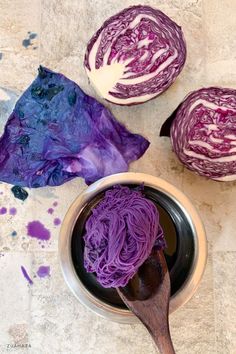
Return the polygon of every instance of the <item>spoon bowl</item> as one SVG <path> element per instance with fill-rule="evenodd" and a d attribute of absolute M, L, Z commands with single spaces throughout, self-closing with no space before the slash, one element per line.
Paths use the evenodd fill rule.
<path fill-rule="evenodd" d="M 165 258 L 162 251 L 153 250 L 148 258 L 138 270 L 134 276 L 125 287 L 116 289 L 120 296 L 129 309 L 138 317 L 148 330 L 156 344 L 161 354 L 173 354 L 175 353 L 170 335 L 169 326 L 169 312 L 170 290 L 170 278 Z"/>

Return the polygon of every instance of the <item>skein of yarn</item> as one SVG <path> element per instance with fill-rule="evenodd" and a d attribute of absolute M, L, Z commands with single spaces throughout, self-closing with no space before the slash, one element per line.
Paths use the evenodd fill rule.
<path fill-rule="evenodd" d="M 101 202 L 93 209 L 92 214 L 88 219 L 86 223 L 86 232 L 84 236 L 85 245 L 84 254 L 84 263 L 85 269 L 89 272 L 95 272 L 98 280 L 103 287 L 122 287 L 127 284 L 150 254 L 154 245 L 159 249 L 165 248 L 166 245 L 162 229 L 159 223 L 159 213 L 154 203 L 150 200 L 145 198 L 140 188 L 135 190 L 125 186 L 116 186 L 112 189 L 106 191 L 105 195 Z"/>

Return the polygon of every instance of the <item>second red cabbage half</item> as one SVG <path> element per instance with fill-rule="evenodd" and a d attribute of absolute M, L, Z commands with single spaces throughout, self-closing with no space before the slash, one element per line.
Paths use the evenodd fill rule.
<path fill-rule="evenodd" d="M 194 171 L 201 175 L 215 180 L 224 181 L 232 181 L 236 179 L 236 89 L 211 87 L 200 89 L 189 94 L 177 108 L 171 116 L 162 127 L 160 136 L 170 136 L 173 148 L 178 157 L 189 169 Z"/>
<path fill-rule="evenodd" d="M 94 87 L 102 97 L 111 102 L 121 105 L 129 105 L 141 103 L 150 100 L 165 91 L 174 81 L 181 71 L 184 65 L 186 57 L 186 46 L 182 30 L 177 24 L 161 11 L 147 6 L 138 5 L 127 8 L 105 21 L 101 28 L 95 33 L 88 43 L 84 63 L 89 78 Z"/>

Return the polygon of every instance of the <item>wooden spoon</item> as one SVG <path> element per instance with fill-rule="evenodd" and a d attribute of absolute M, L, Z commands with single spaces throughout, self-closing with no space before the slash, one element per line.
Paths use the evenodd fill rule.
<path fill-rule="evenodd" d="M 154 340 L 161 354 L 175 354 L 170 335 L 168 318 L 169 312 L 170 286 L 170 279 L 168 270 L 163 251 L 153 250 L 149 257 L 139 269 L 138 271 L 125 287 L 121 288 L 117 288 L 118 293 L 123 301 L 127 306 L 141 321 L 147 328 Z"/>

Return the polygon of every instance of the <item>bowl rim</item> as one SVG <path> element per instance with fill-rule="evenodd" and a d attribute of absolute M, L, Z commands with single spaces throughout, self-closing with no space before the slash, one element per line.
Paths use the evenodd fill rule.
<path fill-rule="evenodd" d="M 59 247 L 59 261 L 63 276 L 66 283 L 77 299 L 91 310 L 102 317 L 110 319 L 116 322 L 125 323 L 135 323 L 139 320 L 127 309 L 121 309 L 105 303 L 92 294 L 83 284 L 76 273 L 72 260 L 71 249 L 71 241 L 73 229 L 79 214 L 81 213 L 87 202 L 93 198 L 98 193 L 117 184 L 139 184 L 143 183 L 145 185 L 161 191 L 174 201 L 183 211 L 193 231 L 195 248 L 193 262 L 187 278 L 178 291 L 171 297 L 169 311 L 172 313 L 189 301 L 197 289 L 205 269 L 207 258 L 207 242 L 205 230 L 203 224 L 197 211 L 189 199 L 178 188 L 166 181 L 158 177 L 142 173 L 129 172 L 110 175 L 95 182 L 89 186 L 79 194 L 69 208 L 63 220 L 60 231 L 58 247 Z"/>

